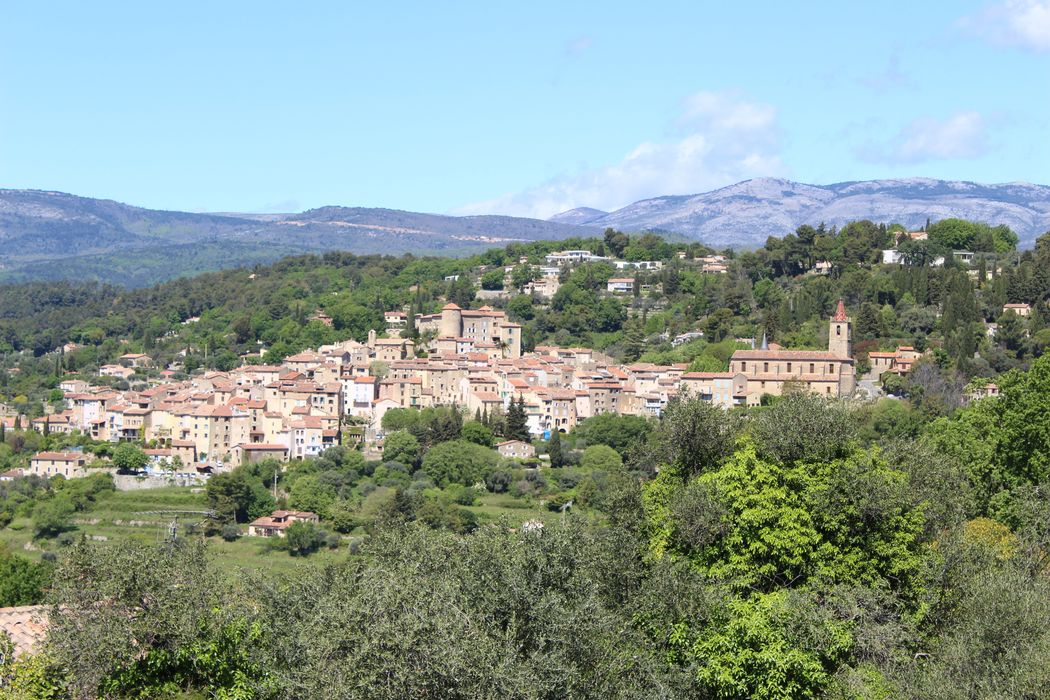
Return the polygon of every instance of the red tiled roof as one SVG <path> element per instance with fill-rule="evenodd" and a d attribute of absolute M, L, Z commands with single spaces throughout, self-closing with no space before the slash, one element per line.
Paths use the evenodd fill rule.
<path fill-rule="evenodd" d="M 838 300 L 837 308 L 832 320 L 838 322 L 844 322 L 848 320 L 843 299 Z"/>

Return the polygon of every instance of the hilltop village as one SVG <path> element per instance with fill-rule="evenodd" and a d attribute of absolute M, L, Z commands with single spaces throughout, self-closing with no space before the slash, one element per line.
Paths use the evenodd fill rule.
<path fill-rule="evenodd" d="M 587 418 L 608 413 L 656 419 L 676 396 L 689 395 L 725 409 L 754 407 L 798 389 L 829 398 L 877 398 L 887 377 L 895 377 L 897 388 L 916 362 L 935 348 L 919 336 L 923 348 L 900 342 L 888 349 L 872 345 L 872 304 L 859 305 L 867 340 L 857 354 L 853 316 L 842 298 L 813 328 L 806 348 L 784 346 L 766 337 L 780 325 L 782 310 L 771 308 L 752 337 L 726 337 L 725 309 L 660 341 L 675 347 L 724 341 L 731 344 L 722 369 L 713 371 L 694 362 L 628 361 L 592 348 L 538 343 L 526 351 L 522 324 L 507 314 L 519 298 L 556 306 L 580 277 L 608 270 L 591 283 L 595 300 L 642 309 L 642 323 L 651 300 L 677 286 L 683 272 L 730 283 L 754 263 L 705 250 L 676 248 L 651 235 L 640 240 L 659 256 L 646 260 L 626 247 L 638 240 L 611 231 L 596 247 L 543 251 L 495 266 L 483 264 L 443 277 L 450 293 L 437 313 L 421 313 L 415 304 L 384 310 L 382 327 L 371 327 L 363 338 L 325 343 L 284 355 L 279 362 L 266 362 L 272 353 L 244 353 L 239 367 L 188 373 L 179 358 L 160 368 L 148 352 L 126 352 L 114 362 L 99 365 L 93 377 L 82 372 L 57 383 L 62 399 L 34 420 L 9 410 L 2 419 L 9 429 L 23 424 L 48 435 L 76 433 L 102 443 L 134 442 L 148 448 L 149 471 L 197 476 L 269 458 L 284 462 L 316 457 L 335 445 L 355 445 L 370 459 L 382 459 L 384 444 L 383 416 L 394 408 L 454 407 L 466 417 L 487 423 L 516 406 L 524 413 L 529 439 L 549 440 L 553 432 L 568 433 Z M 945 255 L 932 255 L 927 232 L 886 231 L 868 234 L 866 255 L 884 270 L 934 270 L 945 266 Z M 92 456 L 79 451 L 44 451 L 30 459 L 27 472 L 42 475 L 85 476 Z M 954 251 L 951 265 L 963 267 L 972 284 L 1004 275 L 994 253 L 983 254 L 976 266 L 973 253 Z M 809 255 L 810 265 L 797 270 L 814 283 L 842 274 L 844 263 Z M 479 282 L 473 309 L 451 301 L 461 286 Z M 771 242 L 763 252 L 773 262 L 804 233 Z M 1001 310 L 1026 323 L 1033 310 L 1027 303 L 1005 303 Z M 536 451 L 510 439 L 498 449 L 506 456 Z M 332 328 L 333 317 L 320 308 L 309 319 L 315 326 Z M 836 240 L 845 246 L 869 230 L 839 233 Z M 978 395 L 996 393 L 992 382 L 979 386 Z M 634 254 L 625 260 L 606 253 L 616 249 Z M 985 334 L 994 338 L 997 324 L 989 321 Z M 68 343 L 61 351 L 77 352 L 77 343 Z M 823 234 L 812 228 L 814 246 Z M 631 330 L 624 330 L 624 346 L 630 342 Z M 998 267 L 986 271 L 985 257 Z M 795 303 L 781 297 L 781 307 Z"/>
<path fill-rule="evenodd" d="M 35 420 L 34 427 L 54 434 L 78 430 L 99 441 L 139 440 L 164 446 L 148 453 L 157 460 L 177 458 L 181 464 L 220 467 L 271 457 L 284 461 L 313 457 L 343 442 L 342 429 L 348 422 L 365 428 L 354 432 L 364 440 L 366 452 L 382 452 L 382 416 L 391 408 L 461 407 L 470 417 L 505 413 L 512 402 L 523 401 L 530 435 L 548 439 L 552 431 L 569 432 L 582 420 L 603 413 L 658 417 L 671 399 L 684 391 L 724 408 L 758 405 L 763 396 L 778 396 L 793 385 L 829 397 L 851 397 L 857 381 L 851 347 L 851 322 L 842 303 L 829 323 L 829 345 L 826 351 L 786 350 L 772 343 L 734 352 L 728 372 L 688 372 L 685 365 L 619 364 L 591 349 L 542 346 L 522 354 L 519 326 L 488 306 L 466 311 L 450 303 L 437 316 L 420 318 L 421 326 L 438 329 L 424 357 L 415 357 L 413 340 L 398 337 L 400 316 L 394 313 L 385 339 L 372 334 L 367 344 L 351 340 L 288 356 L 281 365 L 246 365 L 229 372 L 209 372 L 184 382 L 161 382 L 143 391 L 116 391 L 80 380 L 61 382 L 67 409 Z M 76 453 L 42 453 L 33 458 L 31 470 L 42 475 L 85 476 L 84 458 Z M 147 356 L 135 353 L 122 358 L 128 370 L 150 363 Z M 891 362 L 887 371 L 900 371 L 914 355 L 902 348 L 900 366 Z"/>

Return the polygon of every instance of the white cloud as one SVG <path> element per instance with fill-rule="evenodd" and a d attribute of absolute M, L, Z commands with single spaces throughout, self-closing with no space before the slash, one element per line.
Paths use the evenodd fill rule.
<path fill-rule="evenodd" d="M 770 106 L 750 101 L 733 92 L 699 92 L 684 99 L 678 119 L 674 120 L 675 136 L 671 140 L 642 142 L 615 164 L 586 169 L 556 177 L 537 186 L 489 200 L 468 205 L 455 212 L 459 214 L 497 213 L 542 218 L 580 206 L 613 210 L 644 198 L 673 194 L 690 194 L 715 188 L 753 177 L 785 174 L 785 168 L 780 158 L 776 111 Z"/>
<path fill-rule="evenodd" d="M 996 44 L 1018 46 L 1038 51 L 1050 51 L 1050 0 L 1006 0 L 990 6 L 976 15 L 964 17 L 958 21 L 960 26 L 979 35 Z"/>
<path fill-rule="evenodd" d="M 915 119 L 904 127 L 886 144 L 868 143 L 861 147 L 859 155 L 864 160 L 897 164 L 911 164 L 933 160 L 973 158 L 983 155 L 987 149 L 987 125 L 981 115 L 975 112 L 963 112 L 942 120 L 926 117 Z"/>

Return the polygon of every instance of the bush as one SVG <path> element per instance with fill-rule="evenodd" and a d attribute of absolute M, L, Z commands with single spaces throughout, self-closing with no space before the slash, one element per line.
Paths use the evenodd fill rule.
<path fill-rule="evenodd" d="M 228 542 L 236 541 L 240 537 L 241 533 L 238 527 L 233 524 L 224 524 L 220 530 L 220 535 L 222 539 Z"/>
<path fill-rule="evenodd" d="M 503 470 L 498 470 L 492 472 L 486 476 L 485 481 L 486 487 L 493 493 L 504 493 L 509 490 L 513 481 L 513 476 L 509 471 Z"/>
<path fill-rule="evenodd" d="M 475 490 L 471 487 L 466 487 L 459 485 L 451 485 L 444 490 L 454 504 L 466 506 L 470 506 L 475 504 L 477 500 L 477 495 Z"/>
<path fill-rule="evenodd" d="M 312 522 L 295 522 L 286 529 L 285 545 L 292 556 L 307 556 L 318 550 L 325 542 L 326 534 Z"/>
<path fill-rule="evenodd" d="M 534 495 L 536 491 L 535 485 L 527 480 L 523 479 L 513 483 L 510 489 L 510 493 L 515 497 L 520 498 Z"/>

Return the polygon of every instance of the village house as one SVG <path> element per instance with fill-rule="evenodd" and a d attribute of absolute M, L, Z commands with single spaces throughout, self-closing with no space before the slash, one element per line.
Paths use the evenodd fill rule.
<path fill-rule="evenodd" d="M 496 444 L 496 450 L 501 456 L 507 458 L 523 460 L 535 457 L 536 452 L 535 448 L 532 444 L 518 440 L 509 440 Z"/>
<path fill-rule="evenodd" d="M 119 363 L 125 367 L 140 368 L 148 368 L 152 366 L 152 359 L 147 355 L 139 353 L 127 353 L 118 358 Z"/>
<path fill-rule="evenodd" d="M 135 374 L 135 370 L 130 367 L 117 364 L 109 364 L 103 365 L 99 368 L 99 376 L 120 378 L 126 380 Z"/>
<path fill-rule="evenodd" d="M 74 478 L 83 477 L 88 475 L 86 467 L 88 460 L 88 456 L 80 452 L 39 452 L 31 458 L 28 473 L 47 478 L 58 475 L 68 478 Z"/>
<path fill-rule="evenodd" d="M 607 282 L 607 292 L 619 294 L 628 294 L 633 293 L 634 289 L 635 281 L 633 278 L 610 278 Z"/>
<path fill-rule="evenodd" d="M 260 517 L 248 525 L 248 536 L 271 537 L 285 537 L 287 528 L 297 522 L 305 522 L 317 524 L 320 518 L 314 513 L 305 511 L 276 510 L 269 516 Z"/>
<path fill-rule="evenodd" d="M 1003 313 L 1012 312 L 1021 317 L 1028 317 L 1031 313 L 1031 306 L 1026 303 L 1008 303 L 1003 306 Z"/>

